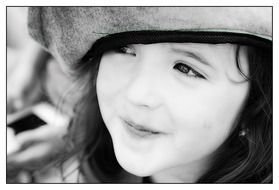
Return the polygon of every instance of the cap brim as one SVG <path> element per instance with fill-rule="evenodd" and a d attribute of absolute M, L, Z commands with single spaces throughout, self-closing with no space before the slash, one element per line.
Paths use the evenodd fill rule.
<path fill-rule="evenodd" d="M 113 49 L 130 44 L 141 44 L 162 43 L 166 42 L 173 43 L 203 43 L 214 44 L 227 43 L 243 45 L 272 49 L 272 41 L 268 39 L 245 33 L 228 32 L 224 32 L 216 31 L 218 32 L 208 31 L 130 31 L 128 32 L 124 32 L 108 35 L 97 40 L 92 46 L 82 59 L 82 61 L 86 61 L 91 58 L 93 58 L 109 50 Z"/>

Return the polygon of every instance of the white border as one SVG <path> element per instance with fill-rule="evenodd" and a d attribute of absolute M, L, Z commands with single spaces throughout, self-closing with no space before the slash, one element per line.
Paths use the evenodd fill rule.
<path fill-rule="evenodd" d="M 1 169 L 0 176 L 1 184 L 0 189 L 11 189 L 20 188 L 32 190 L 33 189 L 44 189 L 59 188 L 74 189 L 78 188 L 87 189 L 114 188 L 129 189 L 134 188 L 139 189 L 146 188 L 155 189 L 153 188 L 167 189 L 171 188 L 182 189 L 188 188 L 192 189 L 201 188 L 227 189 L 261 189 L 263 188 L 278 189 L 279 179 L 278 165 L 279 157 L 278 153 L 279 149 L 278 126 L 278 101 L 279 93 L 278 88 L 279 74 L 278 76 L 279 66 L 278 53 L 274 53 L 273 82 L 273 108 L 274 112 L 273 135 L 274 140 L 273 149 L 273 164 L 274 171 L 273 173 L 274 185 L 220 185 L 216 184 L 210 185 L 186 185 L 182 184 L 176 185 L 142 185 L 105 185 L 99 184 L 93 185 L 83 184 L 82 187 L 77 184 L 64 186 L 63 187 L 59 184 L 40 185 L 40 188 L 36 185 L 11 185 L 5 185 L 6 173 L 6 156 L 5 129 L 6 112 L 5 108 L 6 92 L 6 38 L 6 6 L 62 6 L 72 5 L 93 6 L 118 6 L 123 5 L 134 6 L 138 5 L 147 6 L 273 6 L 273 28 L 274 26 L 273 35 L 274 52 L 278 52 L 278 33 L 279 35 L 278 27 L 279 9 L 277 0 L 230 0 L 226 1 L 222 0 L 196 0 L 180 1 L 176 0 L 164 1 L 162 0 L 153 2 L 149 0 L 132 1 L 94 0 L 80 0 L 75 2 L 67 0 L 27 0 L 23 1 L 19 0 L 2 0 L 0 3 L 0 39 L 1 43 L 0 50 L 1 59 L 0 68 L 0 78 L 1 82 L 0 89 L 0 105 L 2 105 L 0 108 L 1 115 L 0 120 L 1 128 L 0 137 L 1 141 L 0 146 L 1 152 L 0 163 Z"/>

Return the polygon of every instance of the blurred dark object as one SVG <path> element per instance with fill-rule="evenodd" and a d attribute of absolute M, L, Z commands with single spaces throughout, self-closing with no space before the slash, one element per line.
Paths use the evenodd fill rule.
<path fill-rule="evenodd" d="M 43 120 L 34 114 L 31 114 L 19 120 L 13 122 L 9 124 L 9 127 L 13 128 L 15 132 L 15 134 L 17 134 L 24 131 L 29 130 L 31 130 L 41 126 L 47 123 L 43 121 Z"/>

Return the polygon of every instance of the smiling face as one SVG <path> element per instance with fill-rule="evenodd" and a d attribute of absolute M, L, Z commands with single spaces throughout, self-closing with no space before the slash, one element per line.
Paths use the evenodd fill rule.
<path fill-rule="evenodd" d="M 181 168 L 205 168 L 210 160 L 210 155 L 223 143 L 230 133 L 238 114 L 243 106 L 249 90 L 249 82 L 239 82 L 244 80 L 236 65 L 236 45 L 222 44 L 217 45 L 186 43 L 159 43 L 157 44 L 143 45 L 139 44 L 126 46 L 113 51 L 106 52 L 101 59 L 97 81 L 97 93 L 101 114 L 111 136 L 117 160 L 124 169 L 133 174 L 140 176 L 149 176 L 163 171 L 174 170 Z M 248 75 L 248 66 L 245 48 L 240 48 L 239 57 L 241 69 Z"/>

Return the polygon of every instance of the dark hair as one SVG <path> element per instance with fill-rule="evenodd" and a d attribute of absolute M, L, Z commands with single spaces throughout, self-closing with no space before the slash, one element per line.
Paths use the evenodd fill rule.
<path fill-rule="evenodd" d="M 250 89 L 249 96 L 243 109 L 235 128 L 228 138 L 217 150 L 212 164 L 208 171 L 196 182 L 199 183 L 272 183 L 272 50 L 268 48 L 250 47 L 247 48 L 249 65 L 249 76 L 245 77 L 250 83 Z M 74 69 L 80 82 L 77 85 L 84 96 L 80 100 L 75 109 L 75 115 L 70 125 L 68 137 L 75 148 L 75 153 L 79 153 L 81 163 L 87 163 L 86 167 L 80 167 L 84 173 L 88 168 L 100 182 L 125 182 L 132 183 L 126 179 L 130 175 L 122 169 L 115 158 L 111 138 L 102 119 L 99 108 L 96 92 L 96 78 L 101 57 L 101 55 L 86 62 L 81 61 Z M 238 59 L 239 53 L 239 46 L 236 56 L 237 67 L 242 74 Z M 244 137 L 238 134 L 243 130 L 247 133 Z"/>
<path fill-rule="evenodd" d="M 225 142 L 217 151 L 215 161 L 209 171 L 200 178 L 198 182 L 235 183 L 272 183 L 272 53 L 271 49 L 248 47 L 248 58 L 250 74 L 247 78 L 250 82 L 251 85 L 249 95 L 239 120 L 235 129 Z M 246 133 L 245 137 L 240 137 L 239 132 L 243 129 Z"/>

